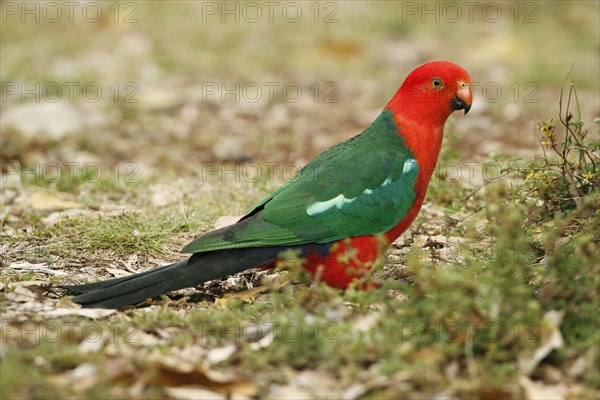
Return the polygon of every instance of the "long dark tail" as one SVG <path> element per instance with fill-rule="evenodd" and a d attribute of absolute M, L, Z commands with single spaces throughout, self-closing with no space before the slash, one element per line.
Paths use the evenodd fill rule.
<path fill-rule="evenodd" d="M 63 287 L 82 294 L 75 296 L 72 300 L 86 308 L 120 308 L 125 306 L 138 304 L 167 292 L 197 285 L 214 279 L 218 279 L 249 269 L 266 264 L 274 260 L 279 252 L 285 249 L 280 247 L 272 247 L 268 248 L 251 248 L 231 249 L 194 254 L 187 260 L 161 267 L 156 269 L 125 277 L 88 284 L 67 286 Z"/>

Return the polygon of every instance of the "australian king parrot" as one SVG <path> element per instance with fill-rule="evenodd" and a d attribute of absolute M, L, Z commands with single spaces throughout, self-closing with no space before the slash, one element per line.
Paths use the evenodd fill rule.
<path fill-rule="evenodd" d="M 469 74 L 459 65 L 443 61 L 433 61 L 420 66 L 413 70 L 374 122 L 361 133 L 327 150 L 312 160 L 292 179 L 264 198 L 235 224 L 203 234 L 187 245 L 182 252 L 192 254 L 188 259 L 133 275 L 89 284 L 64 286 L 78 293 L 72 300 L 86 307 L 118 308 L 139 304 L 170 291 L 193 286 L 253 268 L 274 266 L 290 251 L 297 255 L 303 267 L 317 279 L 337 288 L 346 288 L 373 268 L 383 257 L 388 246 L 409 227 L 420 211 L 439 154 L 446 120 L 456 110 L 469 111 L 472 101 L 472 89 Z"/>

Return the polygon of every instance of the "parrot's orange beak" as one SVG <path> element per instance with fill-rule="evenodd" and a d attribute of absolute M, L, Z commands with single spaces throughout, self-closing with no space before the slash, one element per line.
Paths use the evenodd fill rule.
<path fill-rule="evenodd" d="M 464 110 L 464 114 L 468 113 L 471 107 L 472 101 L 472 92 L 471 85 L 465 82 L 459 82 L 459 88 L 456 93 L 454 98 L 453 98 L 451 103 L 452 109 L 457 110 Z"/>

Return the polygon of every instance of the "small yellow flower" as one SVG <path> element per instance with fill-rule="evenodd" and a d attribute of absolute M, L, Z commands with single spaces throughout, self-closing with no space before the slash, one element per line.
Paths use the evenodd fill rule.
<path fill-rule="evenodd" d="M 540 132 L 546 137 L 548 138 L 552 138 L 554 134 L 555 127 L 555 123 L 554 119 L 550 119 L 547 123 L 539 123 Z"/>
<path fill-rule="evenodd" d="M 530 172 L 526 177 L 524 181 L 524 183 L 526 183 L 532 179 L 533 179 L 537 178 L 538 174 L 535 172 Z"/>
<path fill-rule="evenodd" d="M 590 181 L 594 178 L 595 174 L 592 172 L 590 171 L 583 174 L 582 175 L 586 180 Z"/>

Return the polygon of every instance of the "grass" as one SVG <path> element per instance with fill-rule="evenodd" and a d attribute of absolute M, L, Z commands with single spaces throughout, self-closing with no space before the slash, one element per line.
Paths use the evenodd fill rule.
<path fill-rule="evenodd" d="M 474 237 L 487 243 L 468 242 L 462 250 L 468 255 L 458 263 L 441 263 L 436 250 L 413 245 L 401 259 L 409 279 L 383 279 L 378 290 L 341 292 L 290 273 L 275 280 L 261 280 L 269 288 L 264 294 L 212 303 L 225 292 L 245 291 L 249 282 L 261 284 L 260 278 L 246 275 L 246 280 L 201 296 L 164 298 L 149 309 L 131 310 L 97 322 L 74 316 L 56 320 L 33 316 L 29 322 L 10 321 L 3 325 L 4 352 L 2 382 L 3 396 L 49 398 L 71 396 L 118 398 L 135 382 L 144 382 L 144 397 L 165 396 L 164 368 L 152 361 L 155 357 L 177 357 L 197 365 L 208 365 L 211 350 L 233 346 L 232 354 L 209 366 L 253 379 L 259 393 L 267 393 L 271 385 L 303 371 L 317 371 L 345 388 L 359 381 L 370 398 L 389 397 L 397 393 L 432 395 L 446 390 L 459 397 L 520 397 L 523 389 L 520 380 L 524 374 L 543 380 L 543 371 L 552 367 L 571 383 L 581 383 L 569 389 L 573 396 L 593 396 L 600 383 L 594 371 L 598 371 L 598 266 L 597 261 L 600 193 L 594 176 L 577 180 L 578 188 L 568 184 L 568 176 L 596 170 L 597 153 L 595 132 L 587 132 L 585 124 L 565 122 L 578 141 L 566 141 L 547 152 L 529 162 L 515 181 L 500 180 L 476 192 L 461 185 L 443 185 L 449 178 L 442 175 L 432 183 L 431 195 L 444 211 L 444 236 Z M 46 226 L 40 213 L 25 214 L 23 224 L 31 224 L 36 228 L 10 237 L 10 243 L 30 246 L 16 259 L 53 262 L 91 257 L 124 259 L 131 255 L 172 258 L 167 250 L 193 233 L 209 228 L 210 222 L 227 210 L 240 206 L 239 190 L 225 185 L 204 192 L 203 197 L 185 196 L 165 207 L 153 208 L 149 197 L 151 181 L 132 186 L 103 186 L 116 193 L 136 192 L 138 208 L 110 216 L 80 215 Z M 540 363 L 527 361 L 559 331 L 565 342 Z M 68 195 L 85 192 L 85 179 L 68 184 L 34 185 Z M 80 368 L 94 368 L 93 384 L 65 385 Z M 476 231 L 457 216 L 477 215 L 487 228 Z M 3 275 L 6 284 L 39 278 L 34 273 Z M 121 359 L 135 367 L 115 375 L 106 369 Z M 269 186 L 263 182 L 245 184 L 259 190 L 240 204 L 250 204 Z M 456 161 L 452 139 L 440 162 Z M 541 124 L 541 141 L 554 140 L 547 124 Z M 559 157 L 585 148 L 585 157 Z M 578 362 L 587 367 L 573 374 L 568 366 Z M 97 350 L 83 352 L 87 345 Z M 548 194 L 550 180 L 554 194 Z M 427 223 L 427 213 L 419 223 Z"/>
<path fill-rule="evenodd" d="M 404 259 L 411 280 L 384 279 L 379 290 L 341 292 L 322 285 L 295 282 L 292 273 L 277 281 L 264 281 L 269 291 L 252 300 L 232 299 L 216 305 L 208 298 L 191 301 L 184 297 L 160 300 L 150 309 L 131 310 L 98 322 L 72 317 L 54 322 L 34 317 L 29 331 L 39 333 L 56 323 L 64 333 L 69 326 L 75 326 L 73 335 L 53 341 L 51 335 L 23 337 L 24 325 L 11 322 L 3 326 L 6 350 L 1 361 L 11 372 L 2 374 L 3 396 L 51 398 L 70 396 L 119 398 L 132 383 L 149 380 L 142 393 L 146 397 L 164 397 L 166 387 L 158 377 L 165 371 L 150 359 L 170 356 L 197 365 L 208 365 L 208 351 L 233 345 L 233 354 L 209 367 L 251 378 L 258 386 L 258 393 L 267 393 L 272 384 L 286 382 L 290 375 L 314 370 L 345 388 L 357 382 L 368 388 L 366 398 L 393 397 L 396 393 L 432 395 L 446 390 L 461 398 L 520 397 L 523 390 L 518 380 L 526 373 L 539 380 L 546 368 L 554 368 L 571 384 L 570 394 L 580 397 L 594 396 L 600 383 L 597 376 L 599 332 L 597 328 L 598 290 L 598 233 L 600 195 L 596 187 L 575 202 L 576 207 L 562 208 L 553 215 L 533 212 L 540 202 L 534 201 L 544 183 L 523 178 L 515 188 L 502 181 L 486 187 L 463 204 L 463 211 L 477 213 L 487 222 L 492 251 L 479 250 L 459 264 L 441 265 L 413 252 Z M 183 216 L 176 205 L 153 213 L 130 212 L 109 218 L 77 217 L 37 231 L 33 236 L 20 236 L 18 241 L 62 239 L 80 253 L 109 251 L 117 257 L 143 253 L 159 255 L 176 236 L 198 229 L 204 222 L 190 223 L 204 210 L 194 202 L 195 215 Z M 529 372 L 522 366 L 553 332 L 560 332 L 566 343 Z M 99 371 L 92 385 L 64 385 L 77 367 L 89 364 Z M 81 350 L 85 342 L 97 343 L 90 339 L 90 323 L 106 337 L 92 353 Z M 456 213 L 450 203 L 447 237 L 465 233 L 451 217 Z M 132 369 L 114 377 L 108 369 L 120 360 L 126 360 Z M 450 185 L 449 199 L 463 194 L 465 189 Z M 587 366 L 575 375 L 568 369 L 576 361 Z M 553 312 L 562 314 L 562 323 L 552 322 Z M 220 192 L 209 194 L 222 199 Z"/>

